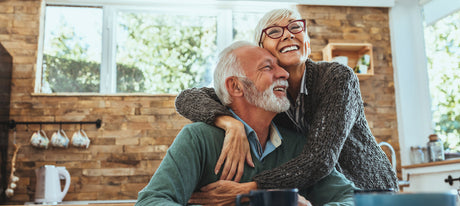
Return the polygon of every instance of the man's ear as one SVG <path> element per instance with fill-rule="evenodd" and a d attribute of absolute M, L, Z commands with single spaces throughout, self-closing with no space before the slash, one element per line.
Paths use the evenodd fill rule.
<path fill-rule="evenodd" d="M 237 77 L 228 77 L 225 82 L 226 88 L 230 96 L 243 96 L 243 87 L 241 82 L 239 81 Z"/>

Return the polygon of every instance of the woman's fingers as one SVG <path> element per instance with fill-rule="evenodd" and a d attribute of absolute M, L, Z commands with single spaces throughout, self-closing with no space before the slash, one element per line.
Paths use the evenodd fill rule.
<path fill-rule="evenodd" d="M 249 166 L 254 167 L 255 167 L 254 162 L 253 164 L 252 156 L 250 150 L 248 150 L 246 154 L 246 162 L 247 162 Z"/>
<path fill-rule="evenodd" d="M 238 169 L 236 174 L 235 177 L 234 181 L 237 182 L 239 182 L 240 181 L 243 174 L 244 170 L 245 159 L 244 156 L 243 156 L 238 163 Z"/>
<path fill-rule="evenodd" d="M 231 170 L 232 166 L 232 156 L 230 155 L 228 155 L 224 165 L 224 169 L 223 167 L 221 175 L 220 180 L 226 180 L 230 170 Z"/>
<path fill-rule="evenodd" d="M 225 146 L 225 142 L 224 145 L 221 155 L 220 155 L 218 160 L 216 164 L 215 171 L 216 176 L 219 173 L 220 169 L 225 161 L 226 157 L 227 159 L 228 151 L 228 147 Z"/>
<path fill-rule="evenodd" d="M 232 164 L 228 173 L 226 177 L 225 176 L 225 180 L 232 180 L 234 178 L 236 171 L 238 168 L 239 163 L 234 161 L 230 164 Z"/>

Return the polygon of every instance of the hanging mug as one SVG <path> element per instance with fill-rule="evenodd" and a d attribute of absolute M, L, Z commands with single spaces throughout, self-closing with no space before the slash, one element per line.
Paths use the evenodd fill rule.
<path fill-rule="evenodd" d="M 53 133 L 51 140 L 51 145 L 55 147 L 66 148 L 68 147 L 69 143 L 69 139 L 63 129 L 59 129 L 58 131 Z"/>
<path fill-rule="evenodd" d="M 87 135 L 84 131 L 85 130 L 81 129 L 79 130 L 73 134 L 71 142 L 72 145 L 76 147 L 84 148 L 88 148 L 90 143 L 90 140 Z"/>
<path fill-rule="evenodd" d="M 45 149 L 47 149 L 49 144 L 49 140 L 45 132 L 41 129 L 36 132 L 33 133 L 30 139 L 30 144 L 35 147 Z"/>

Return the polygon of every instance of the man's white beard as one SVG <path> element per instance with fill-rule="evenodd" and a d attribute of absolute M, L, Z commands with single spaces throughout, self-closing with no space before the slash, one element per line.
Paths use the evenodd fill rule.
<path fill-rule="evenodd" d="M 258 91 L 255 85 L 251 80 L 247 79 L 245 82 L 245 97 L 248 102 L 267 111 L 279 113 L 283 112 L 288 110 L 290 106 L 290 102 L 286 96 L 278 97 L 274 94 L 274 87 L 279 86 L 286 86 L 286 90 L 288 85 L 287 80 L 280 79 L 276 81 L 268 88 L 262 92 Z"/>

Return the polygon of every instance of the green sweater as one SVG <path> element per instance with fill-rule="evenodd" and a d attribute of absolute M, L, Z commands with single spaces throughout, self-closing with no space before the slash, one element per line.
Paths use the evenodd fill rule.
<path fill-rule="evenodd" d="M 194 123 L 184 127 L 178 135 L 166 154 L 162 162 L 146 187 L 139 192 L 138 200 L 135 206 L 150 205 L 186 205 L 193 192 L 208 184 L 219 180 L 220 174 L 214 175 L 214 168 L 220 154 L 222 148 L 224 137 L 224 131 L 218 128 L 202 123 Z M 354 188 L 353 184 L 341 174 L 334 170 L 331 174 L 310 188 L 300 188 L 300 194 L 304 196 L 315 205 L 322 205 L 329 202 L 334 202 L 329 205 L 353 205 L 353 201 L 352 197 Z M 262 171 L 274 168 L 286 162 L 301 153 L 306 140 L 302 135 L 278 127 L 280 133 L 283 137 L 282 144 L 274 151 L 267 156 L 261 162 L 254 158 L 253 159 L 255 166 L 254 168 L 245 165 L 244 173 L 240 182 L 250 182 L 254 176 Z"/>

